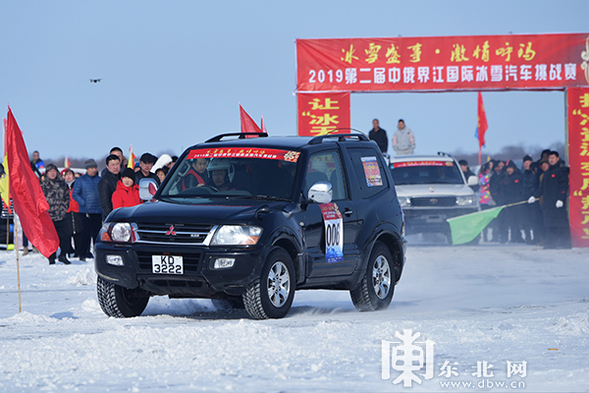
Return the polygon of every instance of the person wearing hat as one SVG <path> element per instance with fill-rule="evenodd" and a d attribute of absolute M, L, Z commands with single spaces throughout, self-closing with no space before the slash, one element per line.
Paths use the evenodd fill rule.
<path fill-rule="evenodd" d="M 98 175 L 97 162 L 93 159 L 89 159 L 84 162 L 86 173 L 75 181 L 72 193 L 72 198 L 78 203 L 79 207 L 78 213 L 75 214 L 79 220 L 75 221 L 80 223 L 78 230 L 81 231 L 80 238 L 80 244 L 76 249 L 76 255 L 80 261 L 85 261 L 86 258 L 93 258 L 91 251 L 91 240 L 96 238 L 102 225 L 102 210 L 100 206 L 100 201 L 98 189 L 98 185 L 100 178 Z"/>
<path fill-rule="evenodd" d="M 405 123 L 403 119 L 399 119 L 398 124 L 398 128 L 394 133 L 392 141 L 394 149 L 397 155 L 412 155 L 416 146 L 414 134 L 413 134 L 412 130 L 406 127 Z"/>
<path fill-rule="evenodd" d="M 112 196 L 113 210 L 122 207 L 132 207 L 140 204 L 141 200 L 139 194 L 139 189 L 135 182 L 135 172 L 130 168 L 126 168 L 122 173 L 116 189 Z"/>
<path fill-rule="evenodd" d="M 49 205 L 49 214 L 52 220 L 59 238 L 61 252 L 58 258 L 59 261 L 65 264 L 71 264 L 67 258 L 66 254 L 70 247 L 71 241 L 71 230 L 69 222 L 66 218 L 66 214 L 69 207 L 70 197 L 69 191 L 65 182 L 60 175 L 57 166 L 53 164 L 48 164 L 45 173 L 46 176 L 41 185 L 44 194 Z M 49 264 L 55 264 L 56 252 L 49 257 Z"/>
<path fill-rule="evenodd" d="M 523 186 L 522 177 L 515 164 L 512 160 L 508 160 L 505 166 L 505 174 L 501 179 L 499 185 L 499 192 L 502 197 L 502 204 L 507 205 L 523 201 Z M 522 205 L 508 207 L 502 211 L 499 216 L 499 230 L 501 243 L 506 243 L 510 232 L 511 236 L 510 243 L 520 243 L 524 242 L 521 231 L 521 227 Z"/>
<path fill-rule="evenodd" d="M 145 178 L 149 178 L 154 179 L 159 187 L 160 183 L 160 180 L 158 176 L 151 172 L 152 166 L 153 168 L 155 161 L 156 163 L 157 158 L 150 153 L 143 153 L 140 159 L 139 167 L 140 165 L 140 170 L 136 172 L 135 181 L 137 185 L 141 179 Z"/>

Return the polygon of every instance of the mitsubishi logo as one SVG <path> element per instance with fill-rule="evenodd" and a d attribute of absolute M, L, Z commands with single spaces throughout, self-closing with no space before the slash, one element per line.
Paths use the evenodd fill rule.
<path fill-rule="evenodd" d="M 438 202 L 438 200 L 434 198 L 432 198 L 431 200 L 430 198 L 430 203 L 433 204 L 437 204 Z"/>
<path fill-rule="evenodd" d="M 176 233 L 174 230 L 174 225 L 171 225 L 169 229 L 165 234 L 166 235 L 174 235 L 175 237 Z"/>

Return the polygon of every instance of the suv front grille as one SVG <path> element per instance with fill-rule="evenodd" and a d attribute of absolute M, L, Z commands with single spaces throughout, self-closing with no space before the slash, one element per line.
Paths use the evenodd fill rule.
<path fill-rule="evenodd" d="M 449 207 L 456 206 L 456 196 L 448 196 L 446 197 L 429 197 L 411 198 L 411 205 L 417 207 Z"/>
<path fill-rule="evenodd" d="M 137 223 L 137 230 L 140 242 L 157 243 L 195 244 L 204 244 L 207 238 L 214 228 L 213 225 L 196 224 L 144 223 Z"/>
<path fill-rule="evenodd" d="M 171 253 L 174 255 L 183 256 L 183 268 L 185 272 L 197 272 L 202 256 L 202 254 L 197 252 L 189 253 L 185 253 Z M 145 272 L 152 272 L 152 255 L 157 254 L 157 253 L 138 251 L 137 254 L 139 265 L 140 271 Z"/>

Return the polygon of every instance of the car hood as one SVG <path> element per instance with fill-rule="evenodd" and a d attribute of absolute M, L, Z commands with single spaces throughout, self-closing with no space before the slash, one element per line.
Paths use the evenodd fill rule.
<path fill-rule="evenodd" d="M 253 218 L 258 209 L 265 206 L 272 211 L 281 211 L 285 206 L 286 202 L 264 201 L 246 201 L 242 204 L 236 204 L 234 200 L 230 203 L 225 202 L 201 204 L 183 204 L 159 201 L 155 201 L 138 205 L 134 207 L 125 208 L 121 208 L 114 211 L 108 216 L 108 221 L 145 222 L 188 223 L 217 224 L 237 223 L 245 224 Z"/>
<path fill-rule="evenodd" d="M 474 194 L 473 190 L 468 186 L 464 184 L 421 184 L 417 185 L 395 185 L 398 197 L 426 197 L 437 196 L 435 197 L 444 196 L 466 196 Z"/>

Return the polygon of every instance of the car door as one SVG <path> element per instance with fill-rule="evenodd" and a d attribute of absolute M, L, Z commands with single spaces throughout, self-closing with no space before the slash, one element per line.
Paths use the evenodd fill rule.
<path fill-rule="evenodd" d="M 307 196 L 308 189 L 318 181 L 327 181 L 331 183 L 333 188 L 333 195 L 332 202 L 327 204 L 309 203 L 301 221 L 302 229 L 308 256 L 307 277 L 322 277 L 348 275 L 353 272 L 357 263 L 359 252 L 356 246 L 359 225 L 353 201 L 349 197 L 348 186 L 339 150 L 334 149 L 311 154 L 307 168 L 304 183 L 304 192 Z"/>

